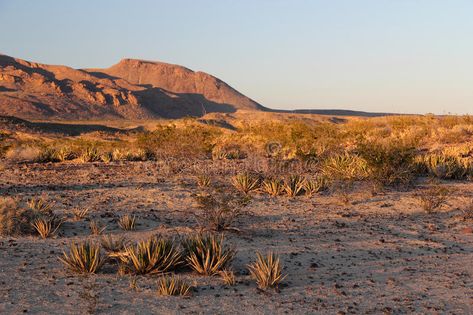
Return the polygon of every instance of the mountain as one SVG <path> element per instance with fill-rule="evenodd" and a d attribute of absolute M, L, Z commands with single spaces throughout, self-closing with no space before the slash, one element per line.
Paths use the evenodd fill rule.
<path fill-rule="evenodd" d="M 23 60 L 0 54 L 0 115 L 9 115 L 30 119 L 121 119 L 179 118 L 186 116 L 199 116 L 211 112 L 234 112 L 238 110 L 267 110 L 264 107 L 240 93 L 221 80 L 204 72 L 196 72 L 181 66 L 158 62 L 130 59 L 123 59 L 118 64 L 106 69 L 75 69 L 65 66 L 47 65 Z"/>

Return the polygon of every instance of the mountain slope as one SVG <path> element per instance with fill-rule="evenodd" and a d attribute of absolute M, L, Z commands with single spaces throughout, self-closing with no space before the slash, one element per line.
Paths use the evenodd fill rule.
<path fill-rule="evenodd" d="M 208 74 L 201 72 L 195 72 L 180 66 L 156 62 L 126 59 L 107 69 L 99 69 L 79 70 L 64 66 L 45 65 L 14 58 L 0 54 L 0 115 L 12 115 L 23 118 L 44 119 L 111 119 L 124 118 L 128 119 L 165 118 L 177 118 L 185 116 L 200 116 L 208 112 L 234 112 L 239 109 L 252 110 L 264 110 L 265 108 L 240 93 L 222 81 Z"/>

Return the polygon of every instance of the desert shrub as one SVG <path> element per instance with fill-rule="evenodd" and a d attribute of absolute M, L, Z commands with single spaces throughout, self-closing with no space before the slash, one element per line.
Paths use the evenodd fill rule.
<path fill-rule="evenodd" d="M 465 203 L 465 205 L 463 209 L 462 208 L 463 215 L 463 219 L 466 220 L 473 220 L 473 198 L 469 200 Z"/>
<path fill-rule="evenodd" d="M 295 197 L 302 193 L 304 188 L 304 186 L 306 181 L 304 177 L 297 175 L 291 175 L 285 180 L 283 184 L 283 188 L 286 193 L 289 197 Z"/>
<path fill-rule="evenodd" d="M 280 195 L 283 191 L 283 183 L 280 179 L 274 178 L 267 178 L 269 179 L 265 179 L 262 183 L 262 188 L 265 192 L 274 197 Z"/>
<path fill-rule="evenodd" d="M 431 184 L 431 185 L 417 194 L 418 199 L 422 208 L 429 213 L 430 213 L 438 209 L 443 205 L 444 205 L 447 199 L 449 193 L 449 189 L 445 187 L 438 184 Z"/>
<path fill-rule="evenodd" d="M 28 208 L 21 207 L 21 206 L 18 200 L 10 197 L 0 197 L 0 235 L 15 235 L 31 233 L 33 229 L 32 222 L 37 218 L 37 214 L 32 210 Z"/>
<path fill-rule="evenodd" d="M 77 156 L 77 155 L 73 148 L 69 146 L 61 146 L 56 152 L 56 156 L 58 160 L 58 161 L 62 162 L 72 160 L 78 157 Z"/>
<path fill-rule="evenodd" d="M 121 216 L 118 221 L 118 224 L 120 228 L 126 231 L 130 231 L 135 229 L 136 223 L 136 216 L 127 214 L 122 216 Z"/>
<path fill-rule="evenodd" d="M 65 265 L 65 267 L 74 272 L 81 273 L 95 273 L 100 270 L 105 262 L 105 258 L 102 256 L 99 245 L 86 241 L 81 243 L 75 244 L 71 244 L 70 248 L 69 253 L 63 252 L 63 257 L 59 258 L 61 262 Z"/>
<path fill-rule="evenodd" d="M 153 237 L 145 241 L 141 241 L 133 246 L 127 246 L 125 250 L 119 256 L 123 269 L 128 273 L 137 274 L 150 274 L 163 273 L 174 269 L 181 264 L 181 252 L 174 246 L 173 241 L 157 237 Z"/>
<path fill-rule="evenodd" d="M 185 259 L 189 267 L 199 274 L 211 276 L 217 274 L 221 271 L 229 267 L 236 253 L 234 249 L 225 245 L 224 240 L 224 236 L 219 236 L 212 234 L 200 234 L 183 240 L 182 244 L 184 248 L 184 253 Z"/>
<path fill-rule="evenodd" d="M 321 176 L 316 176 L 315 178 L 311 179 L 306 179 L 303 188 L 305 192 L 306 195 L 310 197 L 319 192 L 327 188 L 328 183 L 325 177 Z"/>
<path fill-rule="evenodd" d="M 195 213 L 195 216 L 200 226 L 206 230 L 221 231 L 231 229 L 235 229 L 232 225 L 238 217 L 242 214 L 242 209 L 247 205 L 247 200 L 244 198 L 230 194 L 218 194 L 214 192 L 211 194 L 200 194 L 195 197 L 200 211 Z"/>
<path fill-rule="evenodd" d="M 45 146 L 47 147 L 42 147 L 38 153 L 38 154 L 34 160 L 34 162 L 41 163 L 55 162 L 59 162 L 60 160 L 58 157 L 58 153 L 56 149 L 52 148 L 53 147 Z"/>
<path fill-rule="evenodd" d="M 189 296 L 191 292 L 192 286 L 180 278 L 174 275 L 166 275 L 168 276 L 163 276 L 158 279 L 158 287 L 157 294 L 163 296 Z"/>
<path fill-rule="evenodd" d="M 366 163 L 366 168 L 368 177 L 377 183 L 382 186 L 387 186 L 403 184 L 408 184 L 413 180 L 415 171 L 414 159 L 415 155 L 415 151 L 413 147 L 396 141 L 379 142 L 363 140 L 357 145 L 357 153 Z"/>
<path fill-rule="evenodd" d="M 38 197 L 34 197 L 29 200 L 28 200 L 27 204 L 30 209 L 40 214 L 49 216 L 52 215 L 52 210 L 53 204 L 54 203 L 47 200 L 46 196 L 42 196 Z"/>
<path fill-rule="evenodd" d="M 113 156 L 112 152 L 102 152 L 104 153 L 100 154 L 100 160 L 105 163 L 111 163 L 109 162 L 113 161 Z"/>
<path fill-rule="evenodd" d="M 231 181 L 234 187 L 239 191 L 245 194 L 247 194 L 252 191 L 257 190 L 259 187 L 259 182 L 260 184 L 259 178 L 247 172 L 243 173 L 240 173 L 234 176 Z"/>
<path fill-rule="evenodd" d="M 431 153 L 418 157 L 417 162 L 418 168 L 421 172 L 425 172 L 435 177 L 442 179 L 464 179 L 473 176 L 473 157 L 468 154 L 466 155 L 441 152 L 443 153 Z"/>
<path fill-rule="evenodd" d="M 256 261 L 248 266 L 251 275 L 256 281 L 259 288 L 263 290 L 270 288 L 274 288 L 277 290 L 280 283 L 285 277 L 282 273 L 282 268 L 279 257 L 273 253 L 269 252 L 266 257 L 257 252 L 257 257 Z"/>
<path fill-rule="evenodd" d="M 227 144 L 219 145 L 217 144 L 212 150 L 212 159 L 217 160 L 221 160 L 225 159 L 230 160 L 240 159 L 244 159 L 248 156 L 247 155 L 239 144 Z"/>

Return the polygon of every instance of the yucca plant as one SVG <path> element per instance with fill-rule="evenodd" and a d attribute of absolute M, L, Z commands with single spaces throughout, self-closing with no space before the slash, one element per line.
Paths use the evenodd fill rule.
<path fill-rule="evenodd" d="M 232 248 L 225 246 L 224 241 L 224 236 L 219 236 L 212 234 L 201 234 L 185 239 L 182 244 L 184 248 L 185 259 L 188 265 L 199 274 L 211 276 L 217 274 L 221 271 L 229 267 L 236 253 L 236 251 Z"/>
<path fill-rule="evenodd" d="M 174 269 L 181 264 L 182 260 L 181 252 L 174 246 L 173 241 L 157 237 L 153 237 L 148 240 L 140 242 L 134 246 L 127 246 L 123 252 L 118 257 L 121 261 L 122 267 L 127 273 L 138 274 L 151 274 L 162 273 Z"/>
<path fill-rule="evenodd" d="M 111 234 L 102 237 L 101 240 L 101 245 L 107 252 L 112 253 L 116 253 L 121 251 L 125 249 L 128 242 L 126 238 L 123 236 L 119 236 L 115 237 Z"/>
<path fill-rule="evenodd" d="M 91 209 L 85 208 L 75 208 L 71 210 L 74 217 L 74 220 L 78 221 L 86 218 L 90 210 Z"/>
<path fill-rule="evenodd" d="M 289 178 L 284 181 L 283 188 L 286 193 L 289 197 L 294 197 L 298 195 L 303 191 L 305 183 L 305 178 L 298 175 L 291 175 Z"/>
<path fill-rule="evenodd" d="M 102 267 L 105 262 L 105 260 L 101 253 L 99 245 L 87 241 L 80 243 L 71 245 L 69 253 L 63 252 L 63 257 L 59 258 L 69 270 L 79 273 L 96 273 Z"/>
<path fill-rule="evenodd" d="M 62 147 L 56 152 L 56 156 L 59 161 L 62 162 L 69 160 L 73 160 L 75 157 L 73 150 L 69 147 L 65 146 L 63 147 Z"/>
<path fill-rule="evenodd" d="M 277 179 L 267 179 L 263 181 L 262 185 L 262 189 L 267 193 L 272 196 L 277 196 L 281 194 L 283 190 L 283 185 L 281 180 Z"/>
<path fill-rule="evenodd" d="M 129 231 L 134 230 L 135 228 L 136 222 L 136 218 L 134 215 L 130 215 L 126 214 L 119 218 L 118 223 L 119 227 L 124 230 Z"/>
<path fill-rule="evenodd" d="M 316 177 L 315 179 L 307 180 L 305 181 L 304 186 L 304 190 L 306 195 L 310 197 L 322 190 L 326 187 L 327 183 L 326 184 L 326 179 L 323 177 Z"/>
<path fill-rule="evenodd" d="M 286 276 L 282 275 L 282 268 L 279 257 L 273 253 L 269 252 L 266 257 L 257 252 L 257 261 L 247 266 L 251 275 L 256 281 L 259 288 L 263 290 L 270 288 L 274 288 L 277 290 L 280 283 Z"/>
<path fill-rule="evenodd" d="M 104 232 L 107 227 L 103 225 L 98 221 L 94 220 L 92 220 L 89 225 L 91 232 L 92 235 L 100 235 Z"/>
<path fill-rule="evenodd" d="M 100 161 L 100 155 L 95 147 L 87 147 L 82 153 L 79 157 L 79 160 L 84 163 L 91 162 L 95 162 Z"/>
<path fill-rule="evenodd" d="M 225 285 L 233 286 L 236 284 L 236 280 L 235 273 L 232 271 L 234 270 L 227 269 L 220 271 L 220 273 L 219 273 Z"/>
<path fill-rule="evenodd" d="M 158 283 L 158 287 L 157 294 L 163 296 L 190 296 L 192 286 L 180 278 L 174 275 L 163 276 L 159 278 Z"/>
<path fill-rule="evenodd" d="M 246 194 L 259 188 L 259 179 L 256 177 L 248 173 L 241 173 L 236 175 L 232 178 L 232 183 L 235 188 L 240 191 Z"/>
<path fill-rule="evenodd" d="M 33 227 L 41 237 L 42 238 L 44 239 L 53 235 L 58 231 L 63 222 L 63 220 L 58 218 L 55 216 L 43 216 L 34 220 L 32 224 Z"/>

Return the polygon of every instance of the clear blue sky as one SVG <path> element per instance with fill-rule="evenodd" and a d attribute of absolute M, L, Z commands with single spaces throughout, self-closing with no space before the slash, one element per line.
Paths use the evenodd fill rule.
<path fill-rule="evenodd" d="M 274 108 L 342 108 L 359 110 L 417 113 L 473 113 L 473 1 L 467 0 L 319 0 L 172 0 L 167 1 L 123 0 L 0 0 L 0 52 L 20 58 L 51 64 L 63 64 L 75 67 L 107 67 L 126 57 L 156 60 L 179 64 L 213 74 L 264 105 Z"/>

